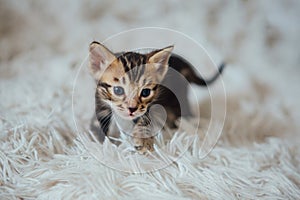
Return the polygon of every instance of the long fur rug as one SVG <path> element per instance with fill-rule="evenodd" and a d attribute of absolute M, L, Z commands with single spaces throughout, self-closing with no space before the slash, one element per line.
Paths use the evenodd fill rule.
<path fill-rule="evenodd" d="M 300 199 L 300 186 L 299 87 L 299 52 L 298 47 L 300 28 L 298 24 L 300 9 L 299 1 L 211 1 L 204 3 L 193 1 L 184 5 L 179 1 L 154 1 L 141 3 L 140 1 L 116 1 L 62 2 L 2 1 L 0 3 L 0 50 L 0 199 Z M 206 89 L 197 89 L 198 93 L 201 119 L 183 120 L 183 128 L 170 137 L 158 137 L 157 147 L 164 146 L 151 156 L 142 156 L 130 152 L 125 138 L 121 146 L 117 147 L 108 142 L 101 144 L 94 140 L 87 128 L 93 113 L 93 82 L 84 66 L 78 75 L 79 68 L 86 57 L 89 43 L 94 39 L 102 41 L 110 35 L 129 28 L 143 26 L 160 26 L 173 28 L 188 34 L 208 48 L 213 58 L 221 61 L 224 57 L 229 63 L 221 80 L 215 86 L 216 110 L 223 101 L 218 92 L 222 81 L 226 90 L 226 119 L 222 120 L 222 113 L 217 113 L 214 124 L 223 127 L 221 136 L 207 156 L 203 156 L 203 137 L 215 136 L 212 130 L 205 135 L 210 119 L 210 99 Z M 200 120 L 200 131 L 192 135 L 194 124 Z"/>

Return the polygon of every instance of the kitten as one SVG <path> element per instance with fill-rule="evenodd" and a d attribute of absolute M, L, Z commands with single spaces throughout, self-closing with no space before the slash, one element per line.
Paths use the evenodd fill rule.
<path fill-rule="evenodd" d="M 222 72 L 225 65 L 221 65 L 217 73 L 210 79 L 206 80 L 196 75 L 191 64 L 180 56 L 172 54 L 173 46 L 171 46 L 144 54 L 133 52 L 118 53 L 114 54 L 103 45 L 97 42 L 91 42 L 89 49 L 89 69 L 97 84 L 95 95 L 96 111 L 95 120 L 91 124 L 91 130 L 97 134 L 101 142 L 104 140 L 105 136 L 117 136 L 119 131 L 116 125 L 116 119 L 121 119 L 129 122 L 128 127 L 132 126 L 130 136 L 134 147 L 139 153 L 144 154 L 149 151 L 153 151 L 154 138 L 151 125 L 154 120 L 150 116 L 151 107 L 156 104 L 163 106 L 166 112 L 166 125 L 171 128 L 176 128 L 175 121 L 182 116 L 193 116 L 189 107 L 187 90 L 189 82 L 194 83 L 200 86 L 206 86 L 214 82 Z"/>

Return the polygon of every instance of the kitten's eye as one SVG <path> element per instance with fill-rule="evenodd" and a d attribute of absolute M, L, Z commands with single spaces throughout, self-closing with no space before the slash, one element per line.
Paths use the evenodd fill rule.
<path fill-rule="evenodd" d="M 114 93 L 119 96 L 120 96 L 124 94 L 124 89 L 122 87 L 118 86 L 114 86 L 113 89 Z"/>
<path fill-rule="evenodd" d="M 151 91 L 150 89 L 146 88 L 141 91 L 141 96 L 144 97 L 148 97 L 150 95 Z"/>

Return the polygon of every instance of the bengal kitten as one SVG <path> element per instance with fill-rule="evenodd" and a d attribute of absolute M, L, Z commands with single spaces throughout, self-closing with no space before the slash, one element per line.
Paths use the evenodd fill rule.
<path fill-rule="evenodd" d="M 119 135 L 119 130 L 116 124 L 116 119 L 123 119 L 131 122 L 132 126 L 130 137 L 134 147 L 138 153 L 144 154 L 149 151 L 153 151 L 154 138 L 151 118 L 149 112 L 152 106 L 156 104 L 163 106 L 166 112 L 166 125 L 170 128 L 176 128 L 175 121 L 182 116 L 193 116 L 189 107 L 187 90 L 189 82 L 194 83 L 200 86 L 206 86 L 214 82 L 222 72 L 225 65 L 221 65 L 217 73 L 210 79 L 206 80 L 196 75 L 191 64 L 180 56 L 172 53 L 173 45 L 162 49 L 152 51 L 146 54 L 136 53 L 138 52 L 113 53 L 103 45 L 97 42 L 91 42 L 89 49 L 89 69 L 97 84 L 95 95 L 96 113 L 95 118 L 91 124 L 91 130 L 98 135 L 102 143 L 106 136 L 114 136 Z M 174 91 L 177 91 L 175 95 Z"/>

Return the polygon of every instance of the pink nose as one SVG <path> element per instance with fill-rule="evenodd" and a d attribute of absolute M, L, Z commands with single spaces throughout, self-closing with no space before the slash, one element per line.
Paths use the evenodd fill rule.
<path fill-rule="evenodd" d="M 130 112 L 131 113 L 132 113 L 136 111 L 137 109 L 137 107 L 130 107 L 128 108 Z"/>

